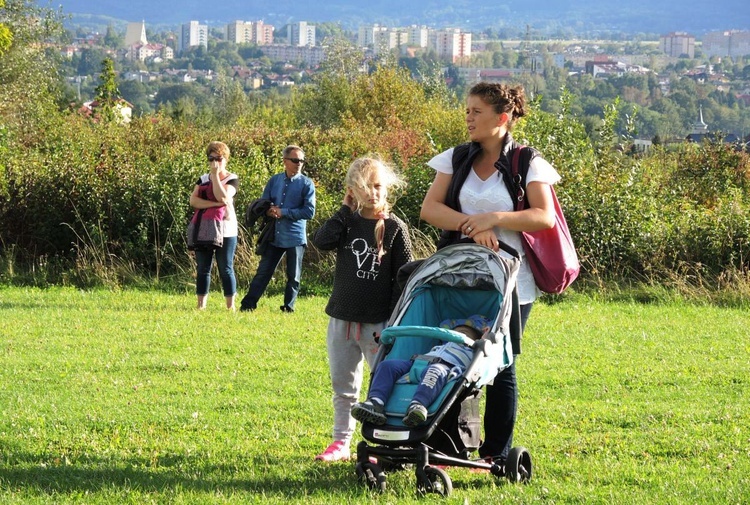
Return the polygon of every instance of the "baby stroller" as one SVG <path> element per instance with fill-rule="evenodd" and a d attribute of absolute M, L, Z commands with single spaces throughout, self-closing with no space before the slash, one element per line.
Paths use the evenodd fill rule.
<path fill-rule="evenodd" d="M 518 252 L 501 242 L 501 248 L 513 257 L 507 258 L 475 243 L 459 243 L 442 249 L 421 263 L 410 275 L 389 322 L 380 337 L 381 346 L 375 363 L 390 359 L 407 359 L 424 354 L 436 345 L 451 341 L 473 346 L 473 359 L 463 374 L 449 381 L 429 408 L 427 420 L 415 427 L 407 427 L 402 421 L 418 384 L 397 382 L 385 406 L 387 421 L 382 426 L 364 422 L 362 426 L 363 441 L 357 445 L 356 475 L 370 488 L 382 491 L 386 488 L 386 470 L 402 469 L 409 465 L 415 465 L 418 492 L 449 495 L 452 490 L 451 480 L 441 466 L 451 466 L 484 469 L 498 477 L 505 476 L 513 482 L 529 481 L 532 472 L 531 457 L 524 447 L 515 447 L 510 450 L 504 467 L 469 457 L 480 445 L 479 399 L 483 385 L 490 383 L 498 372 L 510 366 L 513 361 L 512 338 L 520 338 L 520 321 L 516 288 L 517 275 L 520 262 Z M 474 341 L 458 332 L 437 326 L 445 319 L 465 317 L 470 314 L 485 314 L 492 322 L 490 329 L 481 340 Z"/>

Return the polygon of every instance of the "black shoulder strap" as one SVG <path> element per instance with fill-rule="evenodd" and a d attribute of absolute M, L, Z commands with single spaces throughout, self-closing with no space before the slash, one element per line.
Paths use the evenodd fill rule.
<path fill-rule="evenodd" d="M 513 151 L 511 155 L 511 187 L 508 188 L 511 196 L 515 195 L 515 210 L 522 210 L 528 206 L 525 193 L 526 181 L 530 165 L 531 158 L 533 154 L 532 150 L 524 145 L 518 145 Z"/>

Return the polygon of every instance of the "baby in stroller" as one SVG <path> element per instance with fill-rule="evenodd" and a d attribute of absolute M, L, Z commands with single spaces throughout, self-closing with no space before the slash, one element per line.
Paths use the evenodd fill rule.
<path fill-rule="evenodd" d="M 462 375 L 472 360 L 474 350 L 466 345 L 454 342 L 448 342 L 434 347 L 426 355 L 413 356 L 411 360 L 397 359 L 382 361 L 375 370 L 366 401 L 354 405 L 351 410 L 352 417 L 361 422 L 367 422 L 377 425 L 384 425 L 387 421 L 385 405 L 397 381 L 420 383 L 402 421 L 406 426 L 413 427 L 422 423 L 427 419 L 428 408 L 438 396 L 447 382 L 452 378 Z M 489 328 L 491 322 L 483 315 L 476 314 L 464 319 L 449 319 L 440 323 L 440 327 L 454 330 L 474 340 L 480 339 Z"/>

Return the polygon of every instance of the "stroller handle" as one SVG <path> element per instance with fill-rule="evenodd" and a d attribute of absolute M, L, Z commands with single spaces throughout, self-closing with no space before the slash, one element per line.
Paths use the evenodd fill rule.
<path fill-rule="evenodd" d="M 498 239 L 498 244 L 499 248 L 507 253 L 514 258 L 520 260 L 520 253 L 513 247 L 502 240 Z M 466 237 L 454 243 L 455 244 L 476 244 L 473 239 Z"/>
<path fill-rule="evenodd" d="M 382 330 L 380 338 L 380 342 L 386 345 L 394 343 L 397 338 L 428 338 L 437 339 L 446 342 L 453 342 L 472 346 L 475 341 L 462 333 L 451 329 L 427 326 L 417 326 L 394 326 L 388 327 Z"/>

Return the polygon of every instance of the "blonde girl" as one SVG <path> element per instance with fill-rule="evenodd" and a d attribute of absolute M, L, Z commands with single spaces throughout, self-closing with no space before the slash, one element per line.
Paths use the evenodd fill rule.
<path fill-rule="evenodd" d="M 350 446 L 356 422 L 350 415 L 351 406 L 358 401 L 362 383 L 364 362 L 371 368 L 378 348 L 373 336 L 384 328 L 398 299 L 397 272 L 401 266 L 412 260 L 412 249 L 406 224 L 391 212 L 391 205 L 388 198 L 393 189 L 405 186 L 403 182 L 392 168 L 378 157 L 368 156 L 354 160 L 348 170 L 345 181 L 346 190 L 341 207 L 315 232 L 312 243 L 321 250 L 335 250 L 337 255 L 333 290 L 325 311 L 330 316 L 327 334 L 328 361 L 333 390 L 334 423 L 332 443 L 314 459 L 326 462 L 349 460 Z"/>

